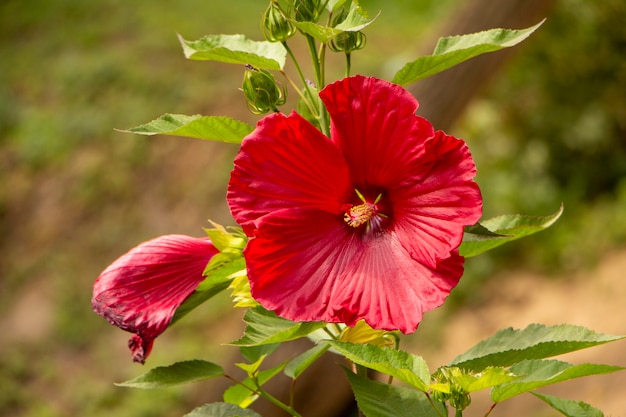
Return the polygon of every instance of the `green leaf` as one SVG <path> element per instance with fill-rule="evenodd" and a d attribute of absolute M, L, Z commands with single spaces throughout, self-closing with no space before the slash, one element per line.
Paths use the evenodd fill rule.
<path fill-rule="evenodd" d="M 426 363 L 422 357 L 408 353 L 404 351 L 381 347 L 373 345 L 357 344 L 335 341 L 327 341 L 333 348 L 348 359 L 355 363 L 366 367 L 392 376 L 424 392 L 428 390 L 428 386 L 430 382 L 430 374 Z"/>
<path fill-rule="evenodd" d="M 182 46 L 186 58 L 193 60 L 207 60 L 244 65 L 248 64 L 257 68 L 261 68 L 271 70 L 280 70 L 284 67 L 286 60 L 286 51 L 280 42 L 256 41 L 251 40 L 240 34 L 234 35 L 210 35 L 195 41 L 189 41 L 178 35 L 179 40 Z"/>
<path fill-rule="evenodd" d="M 221 252 L 228 252 L 241 253 L 243 250 L 247 242 L 247 238 L 240 228 L 233 228 L 234 230 L 230 232 L 222 226 L 211 221 L 213 228 L 205 228 L 204 230 L 211 240 L 212 244 Z"/>
<path fill-rule="evenodd" d="M 364 378 L 346 370 L 349 382 L 355 395 L 356 400 L 359 408 L 367 417 L 390 417 L 407 416 L 436 417 L 447 416 L 447 410 L 443 404 L 436 402 L 431 403 L 425 393 L 412 389 L 381 383 Z"/>
<path fill-rule="evenodd" d="M 555 360 L 531 360 L 521 362 L 512 366 L 511 371 L 518 375 L 525 375 L 523 378 L 494 387 L 491 392 L 491 397 L 494 402 L 500 402 L 517 395 L 535 390 L 535 389 L 572 379 L 593 375 L 598 375 L 611 373 L 624 369 L 618 366 L 591 364 L 574 365 L 569 363 Z"/>
<path fill-rule="evenodd" d="M 539 232 L 553 225 L 561 215 L 563 211 L 563 206 L 556 212 L 547 216 L 529 216 L 516 214 L 512 215 L 503 215 L 486 220 L 476 225 L 465 228 L 463 240 L 458 252 L 465 257 L 472 257 L 514 240 Z"/>
<path fill-rule="evenodd" d="M 257 393 L 257 385 L 262 386 L 268 381 L 282 371 L 286 367 L 287 361 L 273 368 L 255 373 L 256 383 L 250 376 L 238 384 L 233 385 L 226 389 L 223 395 L 224 401 L 246 408 L 252 404 L 259 396 Z"/>
<path fill-rule="evenodd" d="M 217 402 L 204 405 L 195 409 L 190 413 L 187 414 L 183 417 L 262 417 L 261 415 L 252 410 L 242 408 L 233 404 Z"/>
<path fill-rule="evenodd" d="M 368 18 L 367 13 L 355 2 L 353 2 L 349 12 L 345 19 L 335 27 L 323 26 L 310 22 L 299 22 L 295 20 L 291 21 L 298 29 L 323 43 L 327 43 L 335 37 L 344 32 L 356 32 L 361 30 L 370 25 L 380 14 L 380 12 L 372 18 Z"/>
<path fill-rule="evenodd" d="M 548 327 L 538 324 L 532 324 L 522 330 L 510 328 L 499 331 L 493 336 L 480 342 L 466 352 L 454 358 L 450 365 L 478 372 L 490 366 L 497 366 L 506 367 L 525 360 L 546 358 L 622 339 L 625 336 L 614 336 L 595 332 L 580 326 L 566 325 L 559 325 Z"/>
<path fill-rule="evenodd" d="M 240 346 L 239 349 L 242 356 L 248 361 L 252 363 L 258 361 L 261 357 L 270 355 L 272 353 L 279 347 L 280 347 L 280 343 L 276 343 L 274 344 L 270 344 L 255 346 Z"/>
<path fill-rule="evenodd" d="M 254 128 L 248 124 L 234 119 L 223 116 L 207 116 L 195 115 L 191 116 L 176 114 L 164 114 L 157 119 L 145 124 L 130 129 L 118 131 L 151 136 L 159 134 L 194 138 L 240 144 L 245 136 L 252 132 Z"/>
<path fill-rule="evenodd" d="M 299 377 L 302 373 L 326 352 L 330 347 L 328 344 L 318 344 L 313 347 L 292 360 L 289 363 L 285 369 L 285 373 L 288 377 L 295 378 Z"/>
<path fill-rule="evenodd" d="M 328 0 L 326 4 L 326 7 L 328 11 L 333 12 L 340 8 L 347 0 Z"/>
<path fill-rule="evenodd" d="M 584 402 L 564 399 L 549 395 L 533 392 L 532 394 L 541 399 L 551 406 L 551 407 L 568 417 L 604 417 L 604 413 L 600 410 Z"/>
<path fill-rule="evenodd" d="M 436 45 L 432 55 L 421 57 L 414 61 L 407 64 L 397 72 L 391 81 L 401 85 L 406 85 L 436 74 L 459 64 L 469 59 L 485 53 L 496 51 L 516 45 L 524 40 L 543 24 L 544 20 L 529 28 L 520 30 L 500 29 L 493 29 L 471 34 L 441 38 Z"/>
<path fill-rule="evenodd" d="M 125 382 L 114 384 L 118 386 L 148 389 L 164 388 L 186 383 L 199 381 L 224 375 L 224 370 L 218 365 L 207 361 L 199 360 L 191 360 L 189 361 L 179 362 L 172 365 L 161 367 L 157 367 L 140 376 Z"/>
<path fill-rule="evenodd" d="M 327 323 L 319 322 L 295 322 L 279 317 L 273 312 L 266 310 L 261 307 L 256 307 L 249 310 L 244 316 L 244 320 L 247 324 L 246 330 L 241 338 L 231 343 L 231 345 L 240 346 L 253 346 L 284 342 L 301 338 L 318 329 L 325 327 Z"/>

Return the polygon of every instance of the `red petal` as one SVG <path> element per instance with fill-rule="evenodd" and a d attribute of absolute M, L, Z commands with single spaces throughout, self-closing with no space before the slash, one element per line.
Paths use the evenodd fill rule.
<path fill-rule="evenodd" d="M 324 212 L 305 210 L 283 210 L 264 217 L 260 222 L 257 237 L 251 239 L 245 252 L 253 296 L 265 307 L 286 318 L 297 321 L 315 321 L 340 322 L 352 325 L 363 318 L 373 328 L 391 330 L 398 329 L 406 333 L 415 331 L 424 313 L 441 305 L 462 274 L 463 259 L 454 253 L 439 263 L 436 268 L 430 268 L 411 258 L 396 233 L 388 233 L 365 240 L 339 218 Z"/>
<path fill-rule="evenodd" d="M 328 85 L 320 94 L 327 108 L 331 118 L 331 138 L 341 149 L 347 161 L 353 181 L 357 187 L 380 186 L 396 183 L 412 173 L 406 170 L 415 158 L 421 154 L 424 141 L 435 133 L 429 121 L 415 115 L 419 103 L 412 95 L 399 86 L 380 79 L 355 76 Z"/>
<path fill-rule="evenodd" d="M 425 143 L 425 151 L 421 158 L 415 161 L 412 171 L 417 174 L 406 179 L 401 185 L 390 190 L 389 195 L 393 205 L 394 230 L 412 257 L 431 267 L 435 267 L 441 259 L 448 257 L 450 252 L 460 245 L 463 235 L 464 226 L 473 224 L 479 220 L 482 210 L 482 198 L 478 185 L 472 180 L 476 173 L 475 165 L 466 144 L 462 141 L 440 131 Z"/>
<path fill-rule="evenodd" d="M 349 180 L 349 175 L 345 161 L 340 152 L 332 142 L 307 121 L 296 113 L 292 113 L 289 117 L 279 114 L 270 115 L 261 120 L 254 131 L 244 139 L 241 149 L 235 160 L 227 195 L 229 206 L 236 221 L 250 234 L 256 219 L 275 210 L 292 207 L 309 207 L 339 214 L 342 205 L 346 202 L 346 194 L 354 192 Z"/>
<path fill-rule="evenodd" d="M 196 238 L 180 235 L 167 235 L 142 243 L 119 258 L 103 271 L 94 284 L 92 303 L 93 310 L 107 319 L 110 323 L 135 334 L 128 343 L 135 361 L 143 363 L 150 352 L 154 339 L 167 328 L 176 310 L 204 279 L 203 272 L 208 262 L 218 251 L 207 238 Z"/>

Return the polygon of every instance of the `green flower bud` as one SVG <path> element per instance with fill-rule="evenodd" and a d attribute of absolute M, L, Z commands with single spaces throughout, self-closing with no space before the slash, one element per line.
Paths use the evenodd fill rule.
<path fill-rule="evenodd" d="M 255 114 L 264 114 L 270 111 L 278 111 L 277 107 L 284 104 L 286 100 L 286 91 L 281 85 L 277 83 L 271 73 L 265 70 L 256 68 L 250 65 L 246 65 L 246 69 L 242 86 L 242 90 L 246 99 L 249 110 Z"/>
<path fill-rule="evenodd" d="M 295 0 L 294 5 L 295 17 L 296 21 L 301 22 L 311 22 L 316 23 L 319 19 L 325 3 L 325 1 L 323 5 L 321 0 Z"/>
<path fill-rule="evenodd" d="M 452 391 L 451 396 L 449 400 L 450 405 L 454 408 L 458 410 L 463 410 L 469 406 L 471 402 L 471 396 L 460 388 L 456 386 L 452 386 Z"/>
<path fill-rule="evenodd" d="M 265 39 L 271 42 L 284 42 L 295 34 L 296 30 L 295 26 L 287 18 L 277 2 L 278 1 L 272 0 L 269 5 L 264 14 L 263 21 L 263 32 Z"/>
<path fill-rule="evenodd" d="M 353 51 L 362 49 L 366 43 L 366 37 L 362 32 L 358 31 L 359 32 L 342 32 L 331 40 L 328 47 L 334 52 L 341 52 L 350 53 Z M 342 9 L 342 12 L 333 17 L 332 26 L 335 27 L 346 19 L 347 13 L 345 9 Z"/>

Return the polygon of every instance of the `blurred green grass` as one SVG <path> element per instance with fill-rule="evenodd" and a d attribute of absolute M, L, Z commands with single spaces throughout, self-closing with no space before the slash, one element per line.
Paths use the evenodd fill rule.
<path fill-rule="evenodd" d="M 242 73 L 222 64 L 185 61 L 175 35 L 179 33 L 190 40 L 213 33 L 242 33 L 259 40 L 258 22 L 266 3 L 253 0 L 221 2 L 176 1 L 124 2 L 120 0 L 28 2 L 6 0 L 0 4 L 0 228 L 0 266 L 1 274 L 0 415 L 35 417 L 76 415 L 179 416 L 208 399 L 199 389 L 175 389 L 156 393 L 116 388 L 111 384 L 136 375 L 141 369 L 132 365 L 125 344 L 128 335 L 114 328 L 89 310 L 91 283 L 112 260 L 141 241 L 166 233 L 201 234 L 208 218 L 227 224 L 232 223 L 223 199 L 235 146 L 166 137 L 149 138 L 132 136 L 112 130 L 142 124 L 166 112 L 227 115 L 254 123 L 237 91 Z M 612 0 L 596 5 L 579 0 L 563 1 L 554 17 L 490 91 L 472 106 L 455 133 L 468 140 L 480 167 L 479 181 L 484 190 L 487 215 L 518 211 L 544 215 L 566 202 L 566 214 L 558 226 L 540 236 L 468 263 L 469 284 L 461 290 L 466 299 L 482 278 L 505 266 L 520 266 L 519 259 L 544 269 L 580 268 L 626 240 L 626 184 L 624 180 L 624 97 L 626 77 L 618 49 L 626 40 L 620 20 L 626 15 L 622 2 Z M 362 0 L 367 11 L 384 10 L 368 34 L 368 52 L 354 55 L 354 71 L 388 77 L 393 66 L 414 56 L 417 40 L 443 19 L 456 2 Z M 219 345 L 238 333 L 237 321 L 225 320 L 229 301 L 222 299 L 203 307 L 159 338 L 150 367 L 196 356 L 212 359 L 222 351 Z M 556 168 L 553 160 L 571 141 L 572 129 L 579 137 L 575 163 L 584 173 L 571 182 L 561 177 L 572 164 Z M 590 181 L 593 171 L 612 179 L 601 190 Z M 617 160 L 607 174 L 606 152 Z M 587 48 L 566 47 L 571 41 L 563 32 Z M 592 152 L 600 142 L 609 151 Z M 603 52 L 602 58 L 590 59 L 592 52 Z"/>

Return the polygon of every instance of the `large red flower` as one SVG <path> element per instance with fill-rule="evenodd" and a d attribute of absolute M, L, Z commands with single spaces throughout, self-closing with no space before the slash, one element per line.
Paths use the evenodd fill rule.
<path fill-rule="evenodd" d="M 208 238 L 195 238 L 182 235 L 167 235 L 142 243 L 119 258 L 103 271 L 94 284 L 92 303 L 93 310 L 107 319 L 110 323 L 134 334 L 128 342 L 134 361 L 144 363 L 150 352 L 155 338 L 167 328 L 177 309 L 204 279 L 203 272 L 208 262 L 218 251 Z"/>
<path fill-rule="evenodd" d="M 228 191 L 228 202 L 235 219 L 251 238 L 244 252 L 253 297 L 265 307 L 290 320 L 340 322 L 353 326 L 360 318 L 376 329 L 415 331 L 424 313 L 441 305 L 462 276 L 464 259 L 457 254 L 465 225 L 474 224 L 481 216 L 482 201 L 479 188 L 473 179 L 477 170 L 465 142 L 435 130 L 428 121 L 415 115 L 418 102 L 401 87 L 379 79 L 354 76 L 329 85 L 319 94 L 332 118 L 330 139 L 321 133 L 297 113 L 270 115 L 261 120 L 254 131 L 245 138 L 235 160 Z"/>

